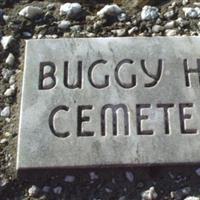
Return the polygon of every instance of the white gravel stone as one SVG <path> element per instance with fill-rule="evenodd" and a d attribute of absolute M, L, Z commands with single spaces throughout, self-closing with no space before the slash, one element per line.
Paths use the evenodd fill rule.
<path fill-rule="evenodd" d="M 152 28 L 152 30 L 154 33 L 158 33 L 164 30 L 163 26 L 158 25 L 154 25 Z"/>
<path fill-rule="evenodd" d="M 0 177 L 0 189 L 6 186 L 9 182 L 9 180 L 3 177 Z"/>
<path fill-rule="evenodd" d="M 86 36 L 89 37 L 94 37 L 97 36 L 93 33 L 87 33 Z"/>
<path fill-rule="evenodd" d="M 189 25 L 189 21 L 182 19 L 184 18 L 179 17 L 176 21 L 176 23 L 181 27 L 185 27 L 183 26 Z"/>
<path fill-rule="evenodd" d="M 181 200 L 185 197 L 189 195 L 191 192 L 191 188 L 189 187 L 184 187 L 186 188 L 179 189 L 175 191 L 172 191 L 170 194 L 170 196 L 172 199 Z"/>
<path fill-rule="evenodd" d="M 97 29 L 101 27 L 102 25 L 102 21 L 99 20 L 95 22 L 93 26 L 94 29 Z"/>
<path fill-rule="evenodd" d="M 177 35 L 177 30 L 175 29 L 169 29 L 165 30 L 166 37 L 167 36 L 173 36 Z"/>
<path fill-rule="evenodd" d="M 111 4 L 113 5 L 105 5 L 101 10 L 97 12 L 97 16 L 101 17 L 112 16 L 117 16 L 121 14 L 122 13 L 122 9 L 117 5 L 115 4 Z"/>
<path fill-rule="evenodd" d="M 127 17 L 128 16 L 124 13 L 120 13 L 122 14 L 119 14 L 117 18 L 118 18 L 118 21 L 122 22 L 126 21 Z"/>
<path fill-rule="evenodd" d="M 9 132 L 5 132 L 4 135 L 4 136 L 8 138 L 12 136 L 13 135 Z"/>
<path fill-rule="evenodd" d="M 54 9 L 56 5 L 54 4 L 56 3 L 51 3 L 47 5 L 47 9 L 50 10 Z"/>
<path fill-rule="evenodd" d="M 126 33 L 126 29 L 118 29 L 110 31 L 117 36 L 120 37 L 120 36 L 124 36 Z"/>
<path fill-rule="evenodd" d="M 10 18 L 8 15 L 3 15 L 3 20 L 7 23 Z"/>
<path fill-rule="evenodd" d="M 14 84 L 16 80 L 16 76 L 15 75 L 11 75 L 9 79 L 9 83 L 10 85 Z"/>
<path fill-rule="evenodd" d="M 76 176 L 69 175 L 65 176 L 65 177 L 64 181 L 68 183 L 71 183 L 75 181 L 75 177 Z"/>
<path fill-rule="evenodd" d="M 1 44 L 2 44 L 4 50 L 6 50 L 9 46 L 9 45 L 13 40 L 14 38 L 11 36 L 3 36 L 1 40 Z"/>
<path fill-rule="evenodd" d="M 193 8 L 189 7 L 187 7 L 183 8 L 183 9 L 185 16 L 185 17 L 192 18 L 199 18 L 200 16 L 200 8 L 198 7 Z"/>
<path fill-rule="evenodd" d="M 132 183 L 134 180 L 134 176 L 132 172 L 131 171 L 127 171 L 125 174 L 126 177 L 128 181 Z"/>
<path fill-rule="evenodd" d="M 176 22 L 174 21 L 169 21 L 171 22 L 168 22 L 163 26 L 167 29 L 172 29 L 176 26 Z"/>
<path fill-rule="evenodd" d="M 194 2 L 193 5 L 200 7 L 200 2 Z"/>
<path fill-rule="evenodd" d="M 62 187 L 60 186 L 58 186 L 53 189 L 54 194 L 56 194 L 60 195 L 62 192 Z"/>
<path fill-rule="evenodd" d="M 33 185 L 28 189 L 28 193 L 30 197 L 34 197 L 38 195 L 39 191 L 39 188 L 37 186 Z"/>
<path fill-rule="evenodd" d="M 9 97 L 13 95 L 13 90 L 10 88 L 9 88 L 4 92 L 4 96 Z"/>
<path fill-rule="evenodd" d="M 13 54 L 11 53 L 9 53 L 8 57 L 6 59 L 5 63 L 9 65 L 11 68 L 13 66 L 15 62 L 15 58 Z"/>
<path fill-rule="evenodd" d="M 150 188 L 142 193 L 142 200 L 153 200 L 157 199 L 157 195 L 158 196 L 156 192 L 155 193 L 155 188 L 154 187 L 150 187 Z"/>
<path fill-rule="evenodd" d="M 62 29 L 60 30 L 65 30 L 69 28 L 71 24 L 71 22 L 67 20 L 63 20 L 58 24 L 58 28 Z"/>
<path fill-rule="evenodd" d="M 195 171 L 198 176 L 200 176 L 200 168 L 197 168 Z"/>
<path fill-rule="evenodd" d="M 157 18 L 158 18 L 159 15 L 158 8 L 150 6 L 144 6 L 142 9 L 141 15 L 141 19 L 144 20 L 153 20 Z"/>
<path fill-rule="evenodd" d="M 78 17 L 76 16 L 79 15 L 82 10 L 82 8 L 80 4 L 78 3 L 66 3 L 62 5 L 61 4 L 60 11 L 60 15 L 65 15 L 70 18 Z"/>
<path fill-rule="evenodd" d="M 2 74 L 4 80 L 9 80 L 9 79 L 13 73 L 12 70 L 6 69 L 8 68 L 3 68 L 2 71 L 1 75 Z"/>
<path fill-rule="evenodd" d="M 183 200 L 200 200 L 200 198 L 199 197 L 189 196 L 191 197 L 187 197 Z"/>
<path fill-rule="evenodd" d="M 107 193 L 112 193 L 112 190 L 111 189 L 106 187 L 105 190 Z"/>
<path fill-rule="evenodd" d="M 5 138 L 4 138 L 0 140 L 0 144 L 4 144 L 8 143 L 8 140 Z"/>
<path fill-rule="evenodd" d="M 15 84 L 13 84 L 9 87 L 11 88 L 6 89 L 5 93 L 4 91 L 4 96 L 9 97 L 14 95 L 15 93 L 16 88 Z"/>
<path fill-rule="evenodd" d="M 168 19 L 172 18 L 172 16 L 173 18 L 175 14 L 174 10 L 169 10 L 171 11 L 166 11 L 168 12 L 164 13 L 164 17 Z"/>
<path fill-rule="evenodd" d="M 23 37 L 30 38 L 32 37 L 32 34 L 29 32 L 24 32 L 22 33 Z"/>
<path fill-rule="evenodd" d="M 6 117 L 5 120 L 7 123 L 10 123 L 11 121 L 12 120 L 8 117 Z"/>
<path fill-rule="evenodd" d="M 93 180 L 98 179 L 99 178 L 97 174 L 94 172 L 90 172 L 89 175 L 90 175 L 90 179 Z"/>
<path fill-rule="evenodd" d="M 189 0 L 182 0 L 182 5 L 184 6 L 188 4 L 189 2 Z"/>
<path fill-rule="evenodd" d="M 119 200 L 126 200 L 126 196 L 122 196 L 117 199 Z"/>
<path fill-rule="evenodd" d="M 45 35 L 45 38 L 50 39 L 54 39 L 58 38 L 58 35 L 57 34 L 54 34 L 50 35 Z"/>
<path fill-rule="evenodd" d="M 4 107 L 0 114 L 1 117 L 9 117 L 10 115 L 11 110 L 10 112 L 10 106 L 5 106 L 7 107 Z"/>
<path fill-rule="evenodd" d="M 136 32 L 138 31 L 138 27 L 136 26 L 132 27 L 132 28 L 128 30 L 128 34 L 131 35 Z"/>
<path fill-rule="evenodd" d="M 43 12 L 41 8 L 40 7 L 32 6 L 26 6 L 26 7 L 22 9 L 19 13 L 19 15 L 24 17 L 27 18 L 32 19 L 41 15 L 42 15 Z"/>
<path fill-rule="evenodd" d="M 45 193 L 49 193 L 51 188 L 49 187 L 51 186 L 44 186 L 42 189 L 43 192 Z"/>
<path fill-rule="evenodd" d="M 177 5 L 176 1 L 175 1 L 171 3 L 171 8 L 175 8 Z"/>

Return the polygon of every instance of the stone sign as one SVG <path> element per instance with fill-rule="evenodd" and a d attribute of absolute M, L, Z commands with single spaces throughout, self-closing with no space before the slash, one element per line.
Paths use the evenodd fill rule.
<path fill-rule="evenodd" d="M 170 163 L 191 163 L 200 161 L 200 73 L 200 37 L 168 37 L 138 38 L 86 38 L 46 40 L 27 40 L 23 83 L 17 162 L 17 170 L 45 168 L 69 168 L 80 167 L 159 164 Z"/>

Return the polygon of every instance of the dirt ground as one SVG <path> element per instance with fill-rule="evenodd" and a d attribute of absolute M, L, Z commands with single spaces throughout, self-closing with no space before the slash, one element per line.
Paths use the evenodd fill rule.
<path fill-rule="evenodd" d="M 0 75 L 0 111 L 6 105 L 11 105 L 11 114 L 9 120 L 5 120 L 5 118 L 0 117 L 0 141 L 6 137 L 7 142 L 0 143 L 0 200 L 45 199 L 53 200 L 57 199 L 82 200 L 137 200 L 141 199 L 141 193 L 153 186 L 158 195 L 157 200 L 163 200 L 174 199 L 181 200 L 188 196 L 193 196 L 200 197 L 200 177 L 196 171 L 200 166 L 199 162 L 193 165 L 182 164 L 169 166 L 133 167 L 128 167 L 112 168 L 77 170 L 61 172 L 62 171 L 56 171 L 51 174 L 41 174 L 38 172 L 27 172 L 27 178 L 23 178 L 17 177 L 16 170 L 16 158 L 20 107 L 20 103 L 23 73 L 25 39 L 20 32 L 27 31 L 35 34 L 37 25 L 43 26 L 44 22 L 38 22 L 35 24 L 21 18 L 17 14 L 21 9 L 28 5 L 33 5 L 45 8 L 49 3 L 56 2 L 54 15 L 60 20 L 59 15 L 59 10 L 60 2 L 54 1 L 30 1 L 26 0 L 18 1 L 11 1 L 6 4 L 1 0 L 0 4 L 5 13 L 9 16 L 9 23 L 4 23 L 0 25 L 0 35 L 14 35 L 16 41 L 11 48 L 4 50 L 0 46 L 0 73 L 5 68 L 11 69 L 16 76 L 16 83 L 17 89 L 15 95 L 8 97 L 4 97 L 4 92 L 9 86 L 9 82 L 3 79 L 3 75 Z M 91 15 L 95 15 L 96 11 L 107 3 L 93 3 L 86 1 L 83 4 Z M 106 37 L 111 35 L 110 29 L 114 29 L 118 27 L 122 28 L 130 25 L 118 24 L 113 23 L 111 27 L 108 25 L 104 27 L 97 34 L 97 36 L 102 35 Z M 52 25 L 49 18 L 45 23 L 53 29 L 44 30 L 50 34 L 56 34 L 60 37 L 65 37 L 66 33 L 61 32 Z M 11 68 L 4 63 L 10 51 L 16 57 L 15 66 Z M 174 1 L 165 1 L 155 5 L 159 7 L 161 14 L 166 12 L 169 5 Z M 191 28 L 195 33 L 199 19 L 190 20 L 190 27 L 188 27 L 185 33 L 189 35 Z M 126 9 L 132 15 L 137 15 L 141 10 L 141 8 L 133 9 Z M 33 185 L 37 186 L 38 190 L 32 198 L 29 190 Z M 66 182 L 65 177 L 70 175 L 75 177 L 74 182 Z M 44 185 L 50 187 L 48 192 L 44 189 Z M 181 10 L 178 15 L 183 17 L 183 13 Z M 95 172 L 96 177 L 92 176 L 90 172 Z M 128 3 L 129 6 L 123 4 L 121 5 L 130 8 L 130 3 Z M 61 192 L 57 192 L 56 188 L 61 188 Z M 85 25 L 83 21 L 77 24 L 84 24 L 85 29 Z M 195 1 L 189 1 L 191 5 Z M 8 137 L 4 133 L 10 133 Z M 134 36 L 140 35 L 139 32 Z M 134 176 L 131 179 L 130 174 Z M 176 7 L 175 10 L 180 8 Z M 74 22 L 74 25 L 78 23 Z"/>

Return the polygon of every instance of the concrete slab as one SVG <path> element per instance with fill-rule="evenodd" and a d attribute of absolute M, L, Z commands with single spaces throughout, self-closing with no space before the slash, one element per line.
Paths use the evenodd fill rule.
<path fill-rule="evenodd" d="M 200 37 L 160 37 L 146 38 L 138 37 L 136 38 L 107 38 L 39 40 L 28 40 L 26 46 L 25 64 L 24 73 L 19 132 L 17 163 L 17 170 L 36 169 L 45 169 L 104 166 L 143 165 L 178 163 L 195 163 L 200 161 L 199 155 L 200 151 L 200 66 Z"/>

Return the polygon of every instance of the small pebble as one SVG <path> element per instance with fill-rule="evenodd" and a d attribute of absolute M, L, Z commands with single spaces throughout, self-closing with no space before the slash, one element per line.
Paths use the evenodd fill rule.
<path fill-rule="evenodd" d="M 49 187 L 51 186 L 44 186 L 42 189 L 43 192 L 45 193 L 49 193 L 51 188 Z"/>
<path fill-rule="evenodd" d="M 167 29 L 173 29 L 174 28 L 176 24 L 175 21 L 171 21 L 169 22 L 168 22 L 163 26 Z"/>
<path fill-rule="evenodd" d="M 14 79 L 16 79 L 15 75 L 11 75 L 9 79 L 9 83 L 10 85 L 14 84 L 16 80 Z"/>
<path fill-rule="evenodd" d="M 23 32 L 22 34 L 24 38 L 31 38 L 32 37 L 32 33 L 25 31 L 27 32 Z"/>
<path fill-rule="evenodd" d="M 9 80 L 9 79 L 13 73 L 13 71 L 6 68 L 3 68 L 2 71 L 2 75 L 4 80 Z"/>
<path fill-rule="evenodd" d="M 150 188 L 142 193 L 142 200 L 153 200 L 157 199 L 158 195 L 155 191 L 155 188 L 154 187 L 150 187 Z"/>
<path fill-rule="evenodd" d="M 97 12 L 97 16 L 102 17 L 114 16 L 118 16 L 122 13 L 122 9 L 117 5 L 115 4 L 111 4 L 113 5 L 105 5 L 101 10 Z"/>
<path fill-rule="evenodd" d="M 144 6 L 142 9 L 141 15 L 141 19 L 144 20 L 153 20 L 157 18 L 158 18 L 159 15 L 158 8 L 150 6 Z"/>
<path fill-rule="evenodd" d="M 118 21 L 122 22 L 126 21 L 127 17 L 128 16 L 124 13 L 122 13 L 117 16 L 118 20 Z"/>
<path fill-rule="evenodd" d="M 110 31 L 116 35 L 116 36 L 120 37 L 125 35 L 126 33 L 126 29 L 118 29 L 116 30 L 115 30 Z"/>
<path fill-rule="evenodd" d="M 154 33 L 158 33 L 164 30 L 163 26 L 158 25 L 154 25 L 152 28 L 152 30 Z"/>
<path fill-rule="evenodd" d="M 1 117 L 5 117 L 5 118 L 10 116 L 10 111 L 11 113 L 10 108 L 11 107 L 8 106 L 4 107 L 5 108 L 1 111 L 0 115 Z"/>
<path fill-rule="evenodd" d="M 58 25 L 58 28 L 65 31 L 65 30 L 69 28 L 71 24 L 71 22 L 66 20 L 61 21 Z"/>
<path fill-rule="evenodd" d="M 195 171 L 198 176 L 200 176 L 200 168 L 197 168 Z"/>
<path fill-rule="evenodd" d="M 8 140 L 5 138 L 4 138 L 0 140 L 0 144 L 4 144 L 8 143 Z"/>
<path fill-rule="evenodd" d="M 65 177 L 64 181 L 68 183 L 71 183 L 75 181 L 75 176 L 68 175 L 66 176 Z"/>
<path fill-rule="evenodd" d="M 191 188 L 190 187 L 187 187 L 180 189 L 176 191 L 172 191 L 170 194 L 170 195 L 172 199 L 181 200 L 190 194 L 191 190 Z"/>
<path fill-rule="evenodd" d="M 189 0 L 182 0 L 182 5 L 184 6 L 188 4 L 189 2 Z"/>
<path fill-rule="evenodd" d="M 33 185 L 28 189 L 29 198 L 30 197 L 36 197 L 37 196 L 39 192 L 39 188 L 37 186 Z"/>
<path fill-rule="evenodd" d="M 132 28 L 128 30 L 128 34 L 131 35 L 134 33 L 136 33 L 138 31 L 138 27 L 136 26 L 134 27 L 132 27 Z"/>
<path fill-rule="evenodd" d="M 4 135 L 4 136 L 8 138 L 12 136 L 13 135 L 9 132 L 5 132 Z"/>
<path fill-rule="evenodd" d="M 13 54 L 11 53 L 9 53 L 8 57 L 6 59 L 5 63 L 9 65 L 11 68 L 13 66 L 15 62 L 15 58 Z"/>
<path fill-rule="evenodd" d="M 3 36 L 1 40 L 1 44 L 2 44 L 4 50 L 8 49 L 9 46 L 13 40 L 14 39 L 13 36 Z"/>
<path fill-rule="evenodd" d="M 11 88 L 6 89 L 5 93 L 4 91 L 4 96 L 9 97 L 14 95 L 15 94 L 16 88 L 15 84 L 13 84 L 9 87 Z"/>
<path fill-rule="evenodd" d="M 172 30 L 168 29 L 166 30 L 165 31 L 166 35 L 169 36 L 173 36 L 177 35 L 177 30 L 175 29 L 170 29 Z"/>
<path fill-rule="evenodd" d="M 89 175 L 90 175 L 90 179 L 93 180 L 98 179 L 99 178 L 97 174 L 94 172 L 90 172 Z"/>
<path fill-rule="evenodd" d="M 134 176 L 132 172 L 131 171 L 127 171 L 125 174 L 128 181 L 132 183 L 134 180 Z"/>
<path fill-rule="evenodd" d="M 56 194 L 60 195 L 62 192 L 62 187 L 60 186 L 58 186 L 53 189 L 54 194 Z"/>
<path fill-rule="evenodd" d="M 174 10 L 171 10 L 169 11 L 165 13 L 164 12 L 164 17 L 168 19 L 170 19 L 174 17 L 175 15 L 175 14 Z"/>
<path fill-rule="evenodd" d="M 78 3 L 66 3 L 62 5 L 61 4 L 60 11 L 60 15 L 64 15 L 68 17 L 69 18 L 74 18 L 78 17 L 78 15 L 82 12 L 82 8 L 80 4 Z"/>
<path fill-rule="evenodd" d="M 199 18 L 200 16 L 200 8 L 198 7 L 193 8 L 189 7 L 184 7 L 183 10 L 185 14 L 185 17 L 192 18 Z"/>
<path fill-rule="evenodd" d="M 32 6 L 26 6 L 26 7 L 22 9 L 19 13 L 19 15 L 29 19 L 33 19 L 42 15 L 43 12 L 41 8 L 40 7 Z"/>

